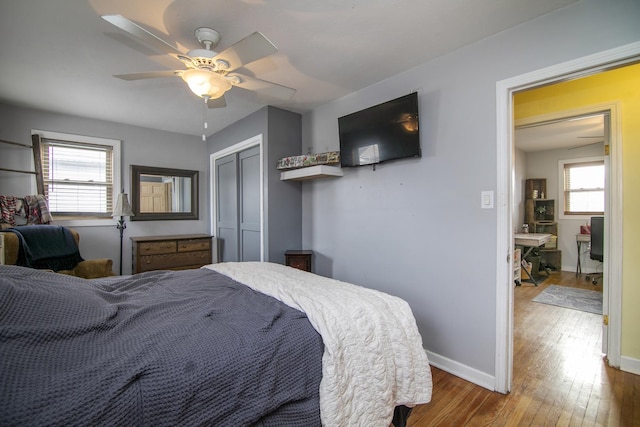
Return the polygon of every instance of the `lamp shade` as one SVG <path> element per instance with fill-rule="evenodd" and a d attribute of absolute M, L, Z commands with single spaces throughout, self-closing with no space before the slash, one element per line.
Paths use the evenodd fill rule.
<path fill-rule="evenodd" d="M 207 96 L 211 99 L 215 99 L 220 97 L 233 86 L 231 84 L 224 76 L 211 71 L 200 69 L 191 69 L 184 72 L 181 77 L 188 85 L 191 91 L 198 96 L 201 97 Z"/>
<path fill-rule="evenodd" d="M 130 205 L 128 199 L 127 193 L 119 193 L 114 210 L 111 217 L 122 216 L 134 216 Z"/>

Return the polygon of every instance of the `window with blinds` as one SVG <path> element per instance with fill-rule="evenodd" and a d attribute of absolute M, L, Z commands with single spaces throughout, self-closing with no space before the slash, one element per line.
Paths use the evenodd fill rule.
<path fill-rule="evenodd" d="M 564 162 L 564 215 L 603 215 L 605 204 L 605 169 L 604 160 L 593 160 L 591 161 L 569 162 Z"/>
<path fill-rule="evenodd" d="M 114 161 L 113 146 L 70 141 L 55 140 L 46 138 L 41 141 L 42 172 L 45 194 L 48 200 L 50 211 L 58 215 L 66 215 L 109 216 L 113 209 L 113 191 Z"/>

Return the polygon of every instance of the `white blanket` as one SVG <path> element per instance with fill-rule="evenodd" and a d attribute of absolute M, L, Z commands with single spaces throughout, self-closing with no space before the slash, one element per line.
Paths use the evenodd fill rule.
<path fill-rule="evenodd" d="M 430 401 L 432 388 L 431 371 L 411 309 L 404 300 L 378 291 L 327 278 L 278 264 L 254 262 L 212 264 L 204 267 L 221 273 L 260 292 L 271 296 L 294 308 L 305 312 L 314 328 L 321 334 L 325 347 L 323 358 L 323 376 L 320 387 L 321 420 L 324 426 L 348 426 L 387 427 L 391 424 L 394 407 L 400 405 L 413 406 Z"/>

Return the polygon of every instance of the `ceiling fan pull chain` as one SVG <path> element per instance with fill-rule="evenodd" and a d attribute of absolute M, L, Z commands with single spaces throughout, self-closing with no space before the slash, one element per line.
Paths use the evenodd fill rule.
<path fill-rule="evenodd" d="M 206 142 L 206 137 L 205 133 L 208 126 L 206 115 L 207 109 L 207 104 L 209 97 L 204 95 L 203 100 L 204 98 L 203 109 L 203 131 L 202 140 Z"/>

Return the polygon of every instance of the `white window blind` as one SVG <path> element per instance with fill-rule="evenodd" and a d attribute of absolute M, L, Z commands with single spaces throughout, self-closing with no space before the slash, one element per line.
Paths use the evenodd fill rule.
<path fill-rule="evenodd" d="M 604 213 L 605 199 L 605 168 L 603 160 L 584 162 L 564 163 L 564 215 L 595 215 Z"/>
<path fill-rule="evenodd" d="M 104 216 L 109 216 L 113 208 L 113 147 L 109 145 L 92 144 L 79 142 L 43 139 L 41 143 L 43 177 L 45 192 L 51 212 L 58 214 Z"/>

